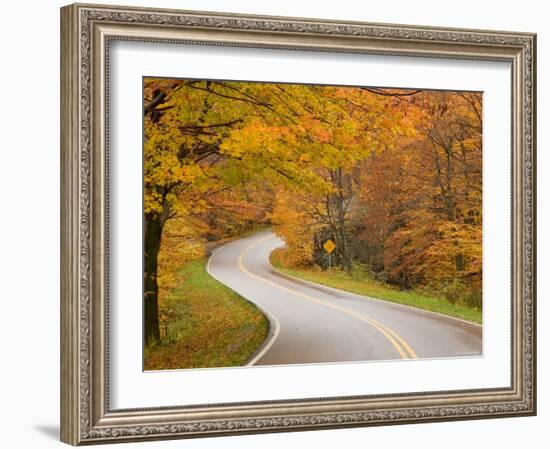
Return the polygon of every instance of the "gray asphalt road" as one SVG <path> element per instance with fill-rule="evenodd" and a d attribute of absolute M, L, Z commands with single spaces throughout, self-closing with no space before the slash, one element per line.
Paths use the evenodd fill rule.
<path fill-rule="evenodd" d="M 209 260 L 208 269 L 211 275 L 261 308 L 271 321 L 270 334 L 248 364 L 265 365 L 426 358 L 466 356 L 480 356 L 482 352 L 482 328 L 477 325 L 409 307 L 345 292 L 287 277 L 274 269 L 269 262 L 269 254 L 276 248 L 283 246 L 284 242 L 269 230 L 231 242 L 217 249 Z"/>

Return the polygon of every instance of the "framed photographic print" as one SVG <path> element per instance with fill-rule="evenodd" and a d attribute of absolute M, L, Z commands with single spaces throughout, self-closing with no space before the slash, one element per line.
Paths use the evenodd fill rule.
<path fill-rule="evenodd" d="M 62 225 L 61 436 L 66 443 L 80 444 L 531 415 L 536 412 L 535 285 L 535 34 L 439 28 L 77 4 L 61 8 L 62 55 L 61 102 Z"/>

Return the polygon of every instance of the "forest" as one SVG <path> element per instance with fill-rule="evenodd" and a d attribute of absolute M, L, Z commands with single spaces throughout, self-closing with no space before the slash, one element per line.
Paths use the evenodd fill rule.
<path fill-rule="evenodd" d="M 178 271 L 187 264 L 204 260 L 217 244 L 262 228 L 270 228 L 286 242 L 286 247 L 276 255 L 278 263 L 287 268 L 315 272 L 332 272 L 352 276 L 358 272 L 396 291 L 419 291 L 474 310 L 482 309 L 482 93 L 473 92 L 182 79 L 144 78 L 144 344 L 158 344 L 165 336 L 163 330 L 171 312 L 162 304 L 178 283 Z M 335 245 L 330 260 L 323 246 L 330 239 Z"/>

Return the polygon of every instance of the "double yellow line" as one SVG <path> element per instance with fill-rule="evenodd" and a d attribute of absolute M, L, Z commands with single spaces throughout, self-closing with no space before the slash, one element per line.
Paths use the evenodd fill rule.
<path fill-rule="evenodd" d="M 402 359 L 413 359 L 418 358 L 416 354 L 407 342 L 395 332 L 386 326 L 375 320 L 365 315 L 354 310 L 343 307 L 311 296 L 301 292 L 296 291 L 250 272 L 243 264 L 244 258 L 251 249 L 274 236 L 270 235 L 252 244 L 245 249 L 238 259 L 238 265 L 241 271 L 253 278 L 308 301 L 323 305 L 332 309 L 336 310 L 354 317 L 369 324 L 377 330 L 391 343 Z"/>

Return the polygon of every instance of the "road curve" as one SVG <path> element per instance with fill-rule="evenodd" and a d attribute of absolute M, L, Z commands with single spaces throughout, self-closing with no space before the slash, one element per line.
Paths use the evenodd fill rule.
<path fill-rule="evenodd" d="M 269 254 L 275 249 L 284 245 L 283 241 L 270 231 L 264 231 L 229 243 L 217 249 L 208 260 L 208 272 L 215 278 L 259 307 L 270 320 L 270 332 L 264 343 L 250 360 L 249 365 L 269 365 L 447 357 L 469 357 L 482 355 L 482 326 L 460 320 L 385 301 L 349 293 L 289 277 L 275 270 L 269 262 Z"/>

